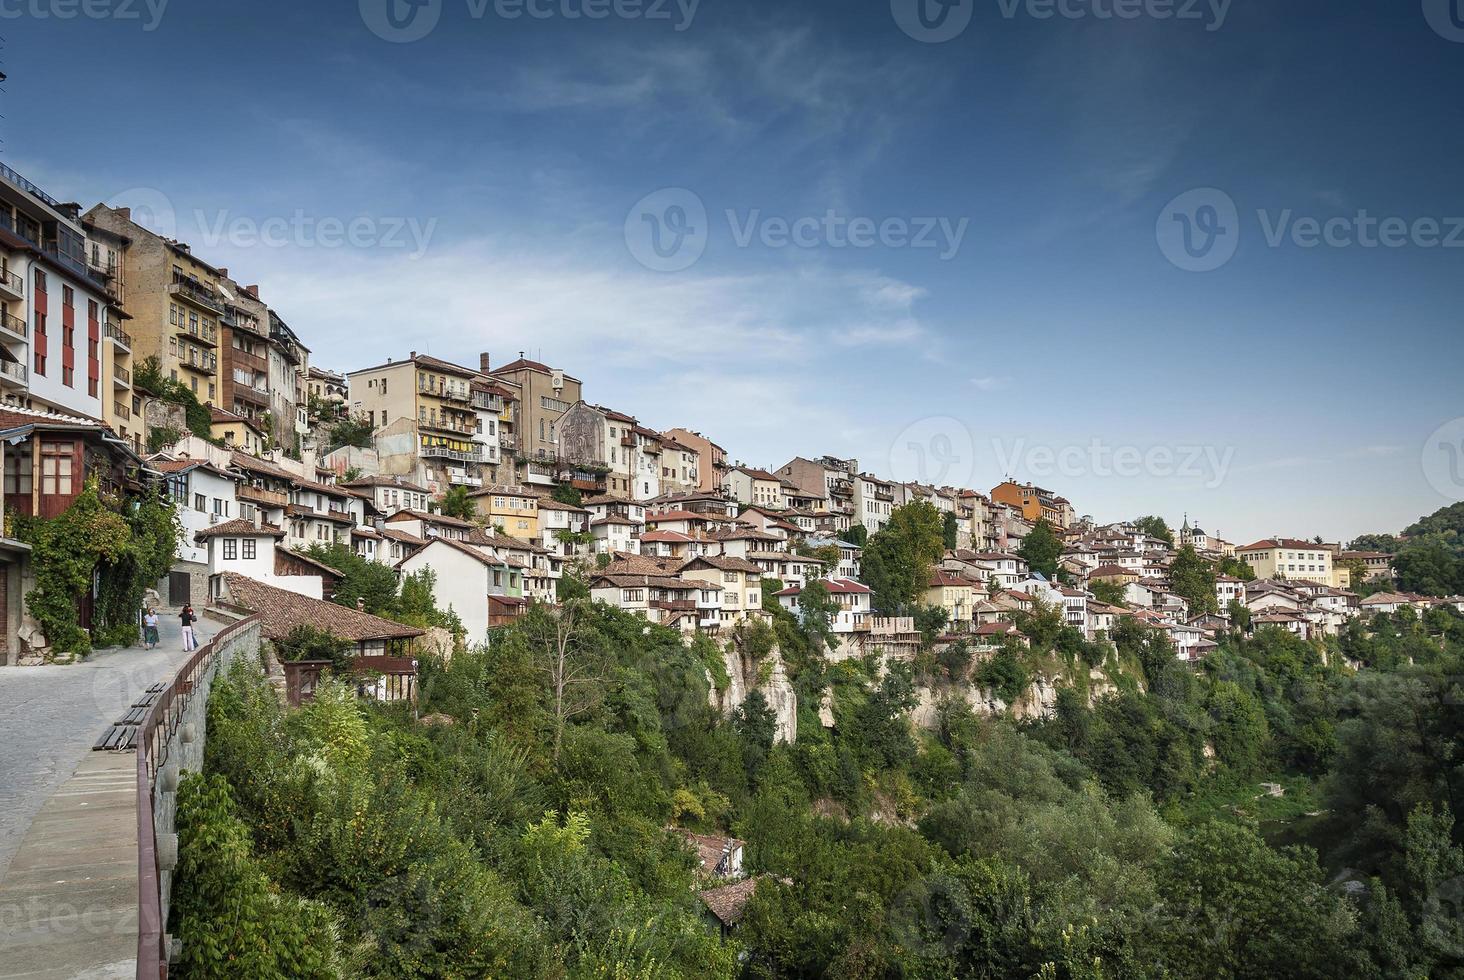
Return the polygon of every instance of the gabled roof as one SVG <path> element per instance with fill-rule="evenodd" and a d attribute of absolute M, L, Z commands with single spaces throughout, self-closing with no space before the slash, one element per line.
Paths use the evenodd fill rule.
<path fill-rule="evenodd" d="M 238 573 L 224 572 L 222 577 L 226 585 L 230 602 L 258 615 L 261 620 L 262 635 L 269 640 L 283 640 L 298 625 L 310 625 L 327 631 L 343 640 L 358 642 L 366 640 L 405 638 L 423 635 L 423 630 L 407 626 L 345 606 L 312 598 L 266 584 Z"/>
<path fill-rule="evenodd" d="M 385 519 L 389 523 L 416 520 L 429 524 L 434 524 L 467 530 L 478 527 L 471 522 L 442 514 L 436 514 L 413 510 L 404 509 Z"/>
<path fill-rule="evenodd" d="M 689 560 L 679 567 L 678 571 L 684 571 L 691 568 L 705 566 L 724 571 L 738 571 L 749 573 L 761 574 L 762 570 L 759 566 L 745 559 L 723 556 L 699 556 Z"/>
<path fill-rule="evenodd" d="M 195 540 L 224 536 L 237 537 L 267 537 L 284 538 L 285 530 L 270 524 L 263 524 L 258 528 L 251 521 L 236 519 L 203 528 L 194 534 Z"/>
<path fill-rule="evenodd" d="M 404 479 L 397 477 L 376 475 L 363 477 L 338 485 L 350 488 L 373 487 L 382 487 L 402 489 L 425 494 L 431 492 L 425 488 Z"/>

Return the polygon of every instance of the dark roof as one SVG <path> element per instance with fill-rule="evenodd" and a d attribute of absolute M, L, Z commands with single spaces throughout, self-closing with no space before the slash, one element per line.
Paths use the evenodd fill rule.
<path fill-rule="evenodd" d="M 746 905 L 753 896 L 760 882 L 766 875 L 746 878 L 740 881 L 699 892 L 698 896 L 714 916 L 726 926 L 734 926 L 742 919 Z"/>
<path fill-rule="evenodd" d="M 334 603 L 312 598 L 272 586 L 233 572 L 224 572 L 223 576 L 231 603 L 258 614 L 261 620 L 262 635 L 269 640 L 283 640 L 297 625 L 311 625 L 324 630 L 342 639 L 357 642 L 365 640 L 407 638 L 423 635 L 424 631 Z"/>
<path fill-rule="evenodd" d="M 366 476 L 339 485 L 346 487 L 386 487 L 403 489 L 421 493 L 430 493 L 427 489 L 399 477 L 381 476 Z"/>

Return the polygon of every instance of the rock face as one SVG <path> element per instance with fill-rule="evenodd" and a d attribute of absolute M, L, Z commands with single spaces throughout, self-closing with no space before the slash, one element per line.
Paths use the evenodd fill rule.
<path fill-rule="evenodd" d="M 964 684 L 939 690 L 928 687 L 916 687 L 917 702 L 911 713 L 911 721 L 923 729 L 933 729 L 937 726 L 939 703 L 943 697 L 965 701 L 977 715 L 994 716 L 1010 713 L 1014 718 L 1025 720 L 1049 717 L 1053 714 L 1059 689 L 1062 685 L 1057 678 L 1038 676 L 1016 701 L 1009 705 L 1000 698 L 982 688 Z M 1119 691 L 1103 671 L 1093 668 L 1089 673 L 1088 698 L 1090 706 Z"/>
<path fill-rule="evenodd" d="M 734 644 L 729 644 L 722 649 L 723 662 L 730 680 L 726 689 L 719 692 L 708 675 L 710 687 L 709 702 L 727 717 L 744 702 L 750 691 L 757 690 L 762 693 L 775 718 L 775 740 L 792 744 L 797 739 L 797 696 L 783 664 L 780 652 L 776 647 L 758 663 L 745 663 Z"/>

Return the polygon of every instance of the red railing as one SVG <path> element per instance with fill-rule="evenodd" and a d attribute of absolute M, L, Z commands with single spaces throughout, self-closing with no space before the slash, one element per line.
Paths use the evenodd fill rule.
<path fill-rule="evenodd" d="M 137 775 L 138 909 L 137 978 L 167 980 L 167 954 L 163 947 L 164 923 L 153 804 L 153 794 L 158 770 L 167 762 L 168 744 L 183 719 L 198 680 L 212 666 L 218 646 L 253 625 L 254 619 L 232 623 L 198 649 L 178 671 L 149 708 L 140 725 L 136 741 Z"/>

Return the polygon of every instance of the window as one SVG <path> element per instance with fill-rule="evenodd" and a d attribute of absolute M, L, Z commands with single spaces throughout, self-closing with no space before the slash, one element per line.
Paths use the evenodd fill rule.
<path fill-rule="evenodd" d="M 236 560 L 238 556 L 238 539 L 230 538 L 222 538 L 223 548 L 223 560 Z"/>
<path fill-rule="evenodd" d="M 73 491 L 74 444 L 67 442 L 43 442 L 41 449 L 41 490 L 42 494 L 69 496 Z"/>
<path fill-rule="evenodd" d="M 11 452 L 5 455 L 4 491 L 7 496 L 30 496 L 32 489 L 32 459 L 28 453 Z"/>
<path fill-rule="evenodd" d="M 178 504 L 186 506 L 188 495 L 187 480 L 186 476 L 176 475 L 169 478 L 168 483 L 168 491 L 170 498 Z"/>
<path fill-rule="evenodd" d="M 257 556 L 256 552 L 257 548 L 257 541 L 251 538 L 242 540 L 242 557 L 245 559 L 255 559 Z"/>
<path fill-rule="evenodd" d="M 213 498 L 213 505 L 212 514 L 220 516 L 228 516 L 228 502 L 220 498 Z"/>

